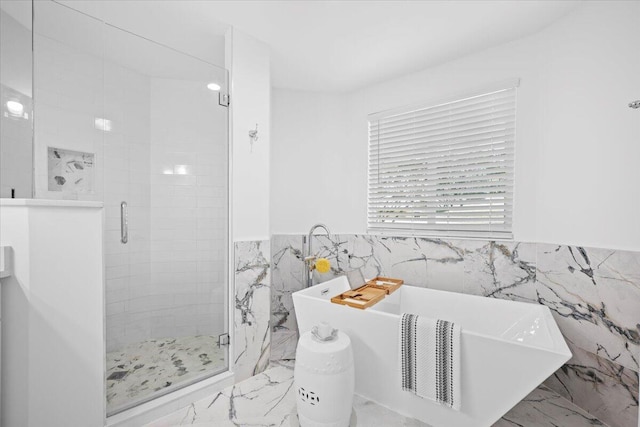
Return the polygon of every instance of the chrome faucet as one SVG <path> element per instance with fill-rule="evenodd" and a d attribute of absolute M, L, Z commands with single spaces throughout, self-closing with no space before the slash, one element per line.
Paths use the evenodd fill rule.
<path fill-rule="evenodd" d="M 319 223 L 312 226 L 307 237 L 307 255 L 304 259 L 304 267 L 306 278 L 306 287 L 312 286 L 313 276 L 314 263 L 316 258 L 312 251 L 312 237 L 315 230 L 319 228 L 323 228 L 328 236 L 330 235 L 330 230 L 323 224 Z"/>

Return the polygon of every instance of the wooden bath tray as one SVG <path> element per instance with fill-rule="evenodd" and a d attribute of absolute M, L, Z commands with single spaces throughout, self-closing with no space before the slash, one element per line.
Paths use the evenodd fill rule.
<path fill-rule="evenodd" d="M 366 285 L 378 289 L 385 290 L 386 294 L 390 294 L 394 292 L 404 283 L 402 279 L 396 279 L 379 276 L 366 282 Z"/>
<path fill-rule="evenodd" d="M 391 293 L 398 289 L 402 285 L 403 281 L 399 279 L 377 277 L 369 281 L 364 285 L 354 290 L 350 290 L 331 298 L 331 302 L 361 309 L 371 307 Z"/>

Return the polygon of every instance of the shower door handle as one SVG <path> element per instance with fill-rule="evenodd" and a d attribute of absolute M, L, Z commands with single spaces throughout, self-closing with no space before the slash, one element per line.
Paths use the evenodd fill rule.
<path fill-rule="evenodd" d="M 125 245 L 128 241 L 128 212 L 127 203 L 123 201 L 120 206 L 121 214 L 121 243 Z"/>

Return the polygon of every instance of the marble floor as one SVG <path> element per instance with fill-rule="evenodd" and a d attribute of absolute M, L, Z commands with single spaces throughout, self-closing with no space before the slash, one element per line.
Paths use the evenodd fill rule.
<path fill-rule="evenodd" d="M 203 376 L 207 376 L 224 369 L 226 365 L 226 347 L 221 348 L 217 346 L 217 336 L 189 336 L 185 337 L 152 339 L 128 345 L 120 350 L 107 353 L 106 362 L 107 411 L 111 414 L 140 401 L 173 388 L 180 383 L 184 384 Z"/>
<path fill-rule="evenodd" d="M 221 392 L 192 404 L 174 413 L 150 423 L 146 427 L 162 427 L 192 425 L 216 427 L 229 426 L 262 426 L 295 427 L 299 426 L 295 410 L 295 396 L 293 392 L 293 363 L 276 363 L 273 367 L 262 373 L 225 389 Z M 577 427 L 606 426 L 546 387 L 541 386 L 533 392 L 492 427 Z M 376 427 L 393 427 L 397 426 L 418 427 L 429 427 L 422 422 L 403 416 L 356 395 L 354 402 L 354 410 L 351 420 L 351 426 Z"/>

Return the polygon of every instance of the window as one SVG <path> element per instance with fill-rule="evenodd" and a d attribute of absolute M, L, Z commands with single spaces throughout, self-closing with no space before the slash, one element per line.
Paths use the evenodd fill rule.
<path fill-rule="evenodd" d="M 517 81 L 499 88 L 448 102 L 377 113 L 369 116 L 368 225 L 370 232 L 383 231 L 405 231 L 419 234 L 468 237 L 512 238 L 515 121 Z"/>

